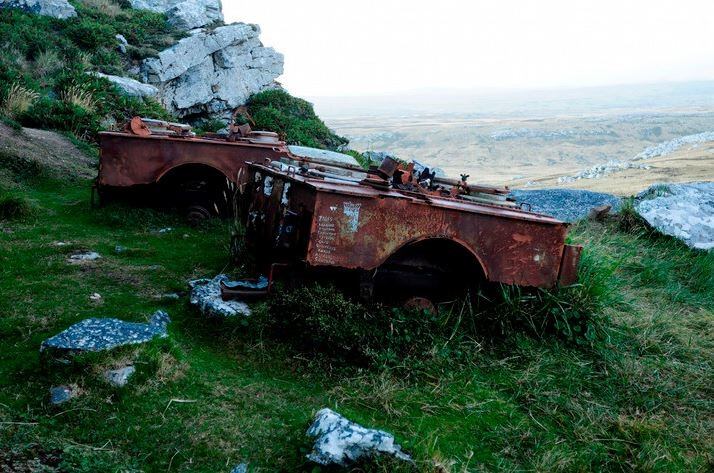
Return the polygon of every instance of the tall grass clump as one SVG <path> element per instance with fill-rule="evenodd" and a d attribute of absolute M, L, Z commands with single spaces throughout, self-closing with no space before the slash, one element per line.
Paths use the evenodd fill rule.
<path fill-rule="evenodd" d="M 4 115 L 14 118 L 28 111 L 39 97 L 40 94 L 16 82 L 11 85 L 10 86 L 5 93 L 3 99 L 0 109 Z"/>
<path fill-rule="evenodd" d="M 581 256 L 578 274 L 579 278 L 577 283 L 570 286 L 547 289 L 500 285 L 493 295 L 487 297 L 476 309 L 476 317 L 484 334 L 504 336 L 523 331 L 539 338 L 553 336 L 578 345 L 588 345 L 608 338 L 606 308 L 619 303 L 616 279 L 614 273 L 618 267 L 618 261 L 586 247 Z"/>
<path fill-rule="evenodd" d="M 60 100 L 64 103 L 80 107 L 89 112 L 94 112 L 97 107 L 96 101 L 93 96 L 91 91 L 83 89 L 81 86 L 75 84 L 68 87 L 60 93 Z"/>
<path fill-rule="evenodd" d="M 29 218 L 35 215 L 37 210 L 36 206 L 29 201 L 26 197 L 16 195 L 6 192 L 0 192 L 0 221 L 15 220 L 21 220 Z"/>

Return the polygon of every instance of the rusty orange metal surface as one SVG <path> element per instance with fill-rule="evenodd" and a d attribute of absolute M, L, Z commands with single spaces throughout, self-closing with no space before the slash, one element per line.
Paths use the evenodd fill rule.
<path fill-rule="evenodd" d="M 253 191 L 248 225 L 260 223 L 262 241 L 272 248 L 263 248 L 267 252 L 274 251 L 273 259 L 279 259 L 280 255 L 273 242 L 280 239 L 286 212 L 301 217 L 294 219 L 306 228 L 294 229 L 294 255 L 309 266 L 369 270 L 377 268 L 399 249 L 413 243 L 431 239 L 442 239 L 457 243 L 471 254 L 478 262 L 488 281 L 536 287 L 553 287 L 560 281 L 573 282 L 579 255 L 576 248 L 564 244 L 567 232 L 567 224 L 548 216 L 511 208 L 469 202 L 452 198 L 410 194 L 390 189 L 380 189 L 357 183 L 336 182 L 287 173 L 264 165 L 250 164 Z"/>
<path fill-rule="evenodd" d="M 220 172 L 233 182 L 237 180 L 238 172 L 248 160 L 261 162 L 265 159 L 278 159 L 290 154 L 284 143 L 264 143 L 230 142 L 224 139 L 189 138 L 154 135 L 142 136 L 118 132 L 102 132 L 100 136 L 100 168 L 98 182 L 99 186 L 120 187 L 152 184 L 157 182 L 171 170 L 187 164 L 198 164 L 208 166 Z"/>

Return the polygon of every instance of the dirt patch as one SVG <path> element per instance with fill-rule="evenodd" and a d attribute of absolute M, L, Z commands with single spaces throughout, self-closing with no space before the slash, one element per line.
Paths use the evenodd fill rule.
<path fill-rule="evenodd" d="M 13 170 L 17 170 L 25 167 L 31 170 L 46 170 L 62 178 L 91 178 L 96 176 L 97 160 L 83 152 L 68 139 L 62 135 L 51 131 L 27 128 L 16 130 L 0 123 L 0 166 L 6 166 Z"/>

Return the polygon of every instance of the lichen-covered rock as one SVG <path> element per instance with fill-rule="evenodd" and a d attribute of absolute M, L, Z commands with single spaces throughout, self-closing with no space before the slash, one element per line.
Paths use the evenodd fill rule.
<path fill-rule="evenodd" d="M 120 346 L 144 343 L 158 337 L 162 338 L 167 336 L 167 326 L 170 321 L 168 314 L 163 311 L 157 311 L 151 317 L 149 323 L 140 323 L 128 322 L 112 318 L 90 318 L 73 325 L 56 335 L 43 341 L 40 348 L 40 352 L 49 351 L 56 353 L 70 353 L 93 352 L 107 350 Z"/>
<path fill-rule="evenodd" d="M 313 451 L 307 455 L 308 459 L 321 465 L 332 465 L 345 467 L 360 460 L 380 454 L 390 455 L 401 460 L 412 461 L 411 457 L 401 451 L 401 446 L 394 444 L 394 437 L 390 434 L 381 430 L 369 429 L 352 422 L 328 408 L 324 408 L 317 413 L 312 425 L 308 428 L 307 435 L 315 438 Z"/>
<path fill-rule="evenodd" d="M 111 385 L 115 387 L 124 387 L 128 383 L 129 379 L 135 372 L 135 367 L 130 365 L 117 369 L 109 370 L 105 371 L 104 375 L 104 379 Z"/>
<path fill-rule="evenodd" d="M 212 279 L 201 279 L 190 281 L 189 285 L 192 289 L 190 297 L 190 303 L 198 308 L 205 315 L 211 317 L 234 317 L 240 315 L 247 316 L 251 314 L 251 310 L 246 303 L 234 300 L 224 301 L 221 296 L 220 281 L 229 281 L 228 276 L 221 274 Z"/>
<path fill-rule="evenodd" d="M 169 22 L 176 27 L 187 30 L 204 26 L 223 20 L 221 0 L 130 0 L 133 9 L 144 9 L 166 14 Z"/>
<path fill-rule="evenodd" d="M 115 84 L 120 91 L 125 95 L 133 97 L 155 97 L 158 93 L 158 88 L 149 84 L 145 84 L 136 80 L 130 78 L 105 74 L 98 72 L 93 72 L 92 75 L 106 79 Z"/>
<path fill-rule="evenodd" d="M 66 0 L 0 0 L 0 8 L 13 8 L 22 10 L 26 12 L 61 19 L 65 19 L 77 16 L 75 8 Z"/>
<path fill-rule="evenodd" d="M 714 250 L 714 182 L 702 182 L 698 183 L 657 185 L 652 186 L 637 196 L 636 210 L 650 225 L 662 233 L 679 239 L 692 248 L 706 250 Z"/>
<path fill-rule="evenodd" d="M 167 109 L 179 116 L 196 115 L 220 115 L 244 104 L 251 95 L 276 86 L 274 80 L 283 73 L 283 56 L 272 49 L 264 47 L 259 40 L 260 31 L 257 25 L 235 23 L 210 30 L 204 29 L 196 30 L 173 46 L 159 53 L 158 57 L 146 59 L 142 65 L 143 80 L 159 88 L 159 98 Z"/>
<path fill-rule="evenodd" d="M 78 391 L 71 386 L 54 386 L 50 388 L 50 402 L 55 405 L 63 404 L 63 403 L 67 402 L 78 395 Z"/>

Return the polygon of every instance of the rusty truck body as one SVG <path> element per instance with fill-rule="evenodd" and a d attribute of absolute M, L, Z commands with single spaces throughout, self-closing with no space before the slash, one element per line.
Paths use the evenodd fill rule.
<path fill-rule="evenodd" d="M 363 296 L 430 306 L 480 282 L 547 288 L 575 283 L 581 247 L 566 244 L 567 224 L 549 216 L 535 213 L 509 197 L 508 189 L 467 183 L 467 175 L 455 180 L 440 176 L 417 162 L 407 164 L 388 158 L 367 170 L 355 164 L 297 156 L 272 132 L 253 132 L 249 127 L 231 125 L 228 136 L 195 137 L 185 125 L 134 118 L 123 131 L 100 133 L 100 169 L 96 184 L 101 193 L 122 189 L 133 192 L 142 187 L 159 187 L 159 195 L 179 199 L 196 221 L 218 211 L 227 182 L 234 184 L 241 195 L 247 242 L 263 271 L 272 275 L 276 266 L 302 267 L 309 270 L 356 275 Z M 225 288 L 225 296 L 230 296 L 230 288 Z"/>
<path fill-rule="evenodd" d="M 122 131 L 100 132 L 100 161 L 96 187 L 101 197 L 122 194 L 136 196 L 148 203 L 172 202 L 176 206 L 185 209 L 190 220 L 199 220 L 220 212 L 219 206 L 226 206 L 224 193 L 227 182 L 236 182 L 247 161 L 261 161 L 266 158 L 279 159 L 290 155 L 288 148 L 276 133 L 256 131 L 244 126 L 232 126 L 229 134 L 222 136 L 212 134 L 202 137 L 196 137 L 188 126 L 135 117 Z"/>
<path fill-rule="evenodd" d="M 575 283 L 581 247 L 565 244 L 568 225 L 552 217 L 527 211 L 507 197 L 507 190 L 466 184 L 465 180 L 438 179 L 428 169 L 420 171 L 393 162 L 367 171 L 338 169 L 282 159 L 251 163 L 242 186 L 250 201 L 245 214 L 247 239 L 267 264 L 298 265 L 315 270 L 346 269 L 358 274 L 361 295 L 424 307 L 454 297 L 481 282 L 547 288 Z"/>

